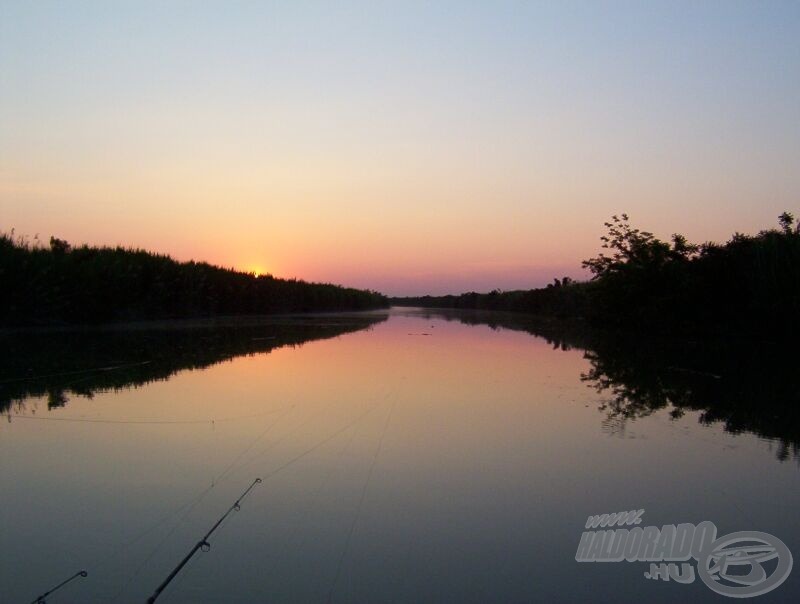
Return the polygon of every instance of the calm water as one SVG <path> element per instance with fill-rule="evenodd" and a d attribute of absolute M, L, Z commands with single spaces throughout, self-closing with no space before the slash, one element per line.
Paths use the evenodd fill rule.
<path fill-rule="evenodd" d="M 643 526 L 714 521 L 721 534 L 750 529 L 778 536 L 797 557 L 800 553 L 797 376 L 780 351 L 707 354 L 695 345 L 662 352 L 653 342 L 614 342 L 581 333 L 565 334 L 502 316 L 456 315 L 396 308 L 389 313 L 266 320 L 256 324 L 166 324 L 94 333 L 5 335 L 0 388 L 0 602 L 27 602 L 84 567 L 90 574 L 53 595 L 49 602 L 143 602 L 256 476 L 264 479 L 212 537 L 210 553 L 199 552 L 158 602 L 347 602 L 722 601 L 698 579 L 690 585 L 644 579 L 647 562 L 577 563 L 574 556 L 588 515 L 644 508 Z M 800 598 L 800 568 L 779 587 L 755 602 L 789 602 Z"/>

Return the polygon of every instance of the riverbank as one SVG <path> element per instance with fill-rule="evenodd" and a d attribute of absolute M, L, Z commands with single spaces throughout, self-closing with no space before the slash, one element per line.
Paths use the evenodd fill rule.
<path fill-rule="evenodd" d="M 304 312 L 334 312 L 364 310 L 389 307 L 387 298 L 378 292 L 352 288 L 326 283 L 311 283 L 295 279 L 284 279 L 223 268 L 203 262 L 179 262 L 167 256 L 137 249 L 81 246 L 74 248 L 66 242 L 51 237 L 49 247 L 9 234 L 0 234 L 0 280 L 4 294 L 0 299 L 0 327 L 25 326 L 55 326 L 128 322 L 145 320 L 192 319 L 226 316 L 265 315 Z"/>
<path fill-rule="evenodd" d="M 755 235 L 734 234 L 726 243 L 689 244 L 682 235 L 673 235 L 670 243 L 659 240 L 650 233 L 631 227 L 625 214 L 605 224 L 609 232 L 602 239 L 605 252 L 582 263 L 592 274 L 591 281 L 577 282 L 567 277 L 556 279 L 545 288 L 513 291 L 471 292 L 458 295 L 391 298 L 393 305 L 478 310 L 509 311 L 563 319 L 582 319 L 596 327 L 702 337 L 729 337 L 748 336 L 785 339 L 800 333 L 796 318 L 800 313 L 800 225 L 795 225 L 792 214 L 784 213 L 779 218 L 779 228 L 764 230 Z"/>

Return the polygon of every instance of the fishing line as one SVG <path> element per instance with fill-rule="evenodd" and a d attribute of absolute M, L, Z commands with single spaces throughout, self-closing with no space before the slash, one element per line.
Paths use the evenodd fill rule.
<path fill-rule="evenodd" d="M 261 478 L 256 478 L 253 482 L 225 513 L 197 543 L 183 559 L 178 565 L 156 589 L 151 597 L 147 600 L 147 604 L 153 604 L 163 591 L 181 570 L 199 550 L 208 551 L 211 547 L 208 541 L 210 537 L 231 513 L 240 509 L 240 503 L 255 486 L 263 481 Z"/>
<path fill-rule="evenodd" d="M 263 477 L 265 480 L 281 471 L 286 467 L 301 459 L 333 439 L 340 434 L 358 423 L 380 405 L 380 403 L 376 403 L 366 411 L 351 422 L 347 424 L 296 457 L 275 469 Z M 311 421 L 312 417 L 310 417 L 292 432 L 272 443 L 265 449 L 258 453 L 237 469 L 238 470 L 246 467 L 281 442 L 294 435 L 303 427 Z M 387 393 L 382 400 L 386 400 L 392 393 Z"/>
<path fill-rule="evenodd" d="M 355 425 L 372 412 L 378 405 L 376 404 L 360 415 L 353 421 L 342 427 L 302 453 L 294 457 L 266 474 L 263 478 L 265 480 L 277 474 L 286 468 L 310 454 L 326 444 L 345 431 Z M 252 458 L 246 465 L 247 465 L 257 458 Z"/>
<path fill-rule="evenodd" d="M 218 419 L 214 418 L 203 420 L 109 420 L 85 418 L 63 417 L 44 417 L 18 414 L 14 415 L 8 414 L 11 419 L 22 419 L 46 421 L 56 421 L 107 424 L 126 424 L 163 425 L 182 424 L 180 425 L 219 423 L 249 419 L 272 414 L 288 408 L 279 408 L 256 414 L 223 418 Z"/>
<path fill-rule="evenodd" d="M 165 535 L 156 546 L 145 558 L 139 565 L 134 572 L 113 596 L 112 600 L 115 601 L 128 589 L 130 585 L 175 532 L 188 516 L 209 492 L 215 487 L 211 484 L 199 494 L 177 510 L 168 514 L 157 523 L 148 529 L 133 540 L 118 550 L 117 555 L 148 534 L 168 519 L 178 514 L 182 510 L 186 509 L 185 513 L 179 518 L 175 524 Z"/>
<path fill-rule="evenodd" d="M 298 534 L 302 526 L 306 526 L 305 520 L 308 516 L 312 506 L 317 500 L 325 487 L 336 474 L 342 459 L 347 450 L 349 449 L 359 430 L 359 426 L 357 425 L 352 428 L 352 433 L 340 451 L 337 456 L 337 464 L 327 474 L 324 480 L 310 493 L 303 497 L 305 505 L 299 515 L 296 518 L 292 530 L 285 540 L 283 547 L 281 549 L 282 553 L 279 557 L 285 558 L 290 550 L 299 548 L 305 539 L 301 536 L 296 544 L 292 543 L 298 538 Z"/>
<path fill-rule="evenodd" d="M 189 507 L 176 524 L 168 533 L 137 569 L 133 575 L 116 595 L 114 599 L 119 597 L 175 531 L 215 485 L 213 483 L 196 497 L 181 508 L 171 513 L 141 534 L 129 543 L 118 550 L 117 555 L 168 519 L 178 513 L 187 506 Z M 373 411 L 378 405 L 376 404 L 347 424 L 337 430 L 311 447 L 282 464 L 267 474 L 264 479 L 270 478 L 323 446 L 348 429 L 354 426 Z M 276 445 L 295 433 L 314 418 L 310 416 L 307 421 L 302 423 L 296 430 L 275 441 L 266 449 L 256 455 L 236 469 L 237 472 L 250 464 Z M 254 441 L 246 448 L 245 452 L 254 446 L 269 430 L 273 426 L 277 424 L 282 416 L 274 422 Z M 219 482 L 229 477 L 235 463 L 227 467 L 220 476 Z M 216 529 L 225 518 L 224 516 L 212 530 Z M 241 453 L 236 459 L 242 458 Z"/>
<path fill-rule="evenodd" d="M 149 527 L 105 557 L 104 561 L 96 568 L 102 568 L 108 564 L 129 548 L 173 517 L 186 510 L 185 514 L 179 519 L 177 523 L 137 569 L 132 577 L 124 584 L 119 592 L 115 596 L 114 600 L 126 589 L 131 582 L 161 548 L 166 541 L 175 531 L 202 500 L 215 486 L 222 478 L 231 466 L 229 466 L 224 472 L 212 480 L 211 484 L 198 494 L 174 510 L 169 512 Z M 234 418 L 225 418 L 217 421 L 223 421 L 262 416 L 280 411 L 284 411 L 282 415 L 268 425 L 264 432 L 254 441 L 235 459 L 234 463 L 275 425 L 294 405 L 268 411 L 264 413 Z M 12 416 L 27 419 L 34 419 L 68 421 L 67 418 L 48 418 L 29 416 Z M 72 421 L 91 421 L 78 419 Z M 109 422 L 113 423 L 128 423 L 126 422 Z M 204 421 L 196 423 L 209 423 Z"/>
<path fill-rule="evenodd" d="M 225 470 L 212 480 L 210 485 L 175 511 L 169 513 L 156 523 L 118 550 L 117 555 L 154 530 L 170 518 L 178 514 L 183 510 L 186 510 L 176 523 L 165 535 L 152 551 L 148 554 L 132 575 L 115 595 L 114 600 L 125 592 L 132 582 L 159 551 L 208 493 L 224 480 L 231 469 L 241 457 L 270 431 L 295 405 L 293 404 L 283 409 L 284 413 L 268 425 L 262 433 L 243 450 Z"/>
<path fill-rule="evenodd" d="M 255 454 L 235 468 L 231 468 L 231 472 L 237 472 L 253 463 L 257 459 L 274 449 L 277 445 L 295 435 L 303 428 L 307 425 L 314 419 L 314 415 L 309 415 L 305 420 L 301 422 L 291 430 L 278 439 L 271 442 L 264 448 Z"/>
<path fill-rule="evenodd" d="M 261 482 L 275 475 L 323 446 L 348 429 L 354 426 L 373 411 L 378 405 L 376 404 L 360 415 L 351 422 L 340 428 L 308 449 L 292 458 L 271 471 L 262 478 L 257 479 L 257 482 Z M 186 564 L 198 549 L 208 544 L 201 539 L 179 565 L 156 591 L 152 597 L 148 600 L 148 604 L 155 602 L 155 600 L 161 592 Z M 227 518 L 227 513 L 212 529 L 207 535 L 205 539 Z M 244 465 L 248 465 L 258 456 L 249 461 Z M 250 489 L 257 483 L 255 481 Z"/>
<path fill-rule="evenodd" d="M 307 517 L 314 499 L 316 500 L 326 484 L 321 483 L 310 496 L 305 498 L 307 503 L 302 511 L 295 520 L 293 529 L 284 542 L 283 546 L 280 548 L 284 556 L 292 547 L 292 543 L 295 539 L 300 528 L 303 519 Z M 349 429 L 353 429 L 353 432 L 337 455 L 337 460 L 341 460 L 345 453 L 352 443 L 359 430 L 358 424 L 360 420 L 379 405 L 376 404 L 364 414 L 336 433 L 340 433 Z M 325 477 L 327 482 L 336 472 L 338 467 L 334 467 Z M 308 422 L 305 422 L 294 431 L 295 433 Z M 333 434 L 325 440 L 329 440 L 338 434 Z M 391 393 L 387 393 L 383 400 L 387 399 Z M 255 460 L 258 456 L 246 462 L 249 463 Z M 279 468 L 272 473 L 279 472 L 282 468 Z M 303 542 L 303 538 L 301 538 L 298 544 Z M 320 446 L 319 442 L 318 444 L 314 446 Z"/>
<path fill-rule="evenodd" d="M 327 600 L 330 604 L 341 574 L 343 563 L 348 553 L 357 522 L 360 518 L 369 484 L 378 458 L 382 449 L 384 440 L 397 402 L 397 395 L 395 398 L 390 409 L 369 468 L 361 493 L 353 519 L 348 532 L 343 550 L 338 561 L 337 568 L 333 582 L 329 590 Z"/>
<path fill-rule="evenodd" d="M 247 453 L 251 449 L 270 432 L 273 427 L 284 417 L 289 410 L 293 409 L 296 406 L 293 404 L 285 409 L 284 413 L 273 422 L 267 426 L 267 428 L 242 451 L 226 468 L 223 472 L 214 479 L 214 482 L 220 482 L 225 479 L 228 474 Z"/>
<path fill-rule="evenodd" d="M 88 369 L 54 373 L 34 376 L 11 378 L 0 380 L 0 385 L 4 384 L 38 380 L 53 377 L 59 377 L 69 375 L 78 375 L 87 373 L 111 371 L 126 368 L 145 365 L 153 362 L 149 360 L 147 361 L 110 366 Z"/>

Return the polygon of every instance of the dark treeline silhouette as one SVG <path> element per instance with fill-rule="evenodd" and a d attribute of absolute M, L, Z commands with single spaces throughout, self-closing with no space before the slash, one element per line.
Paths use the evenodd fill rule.
<path fill-rule="evenodd" d="M 721 423 L 725 430 L 735 434 L 748 432 L 777 442 L 776 457 L 781 461 L 800 458 L 800 383 L 797 379 L 796 360 L 784 347 L 771 342 L 740 339 L 691 340 L 674 338 L 642 338 L 622 330 L 597 330 L 584 323 L 554 321 L 516 313 L 448 310 L 420 310 L 425 317 L 439 317 L 472 325 L 483 324 L 492 327 L 523 331 L 546 339 L 555 349 L 581 349 L 590 366 L 580 378 L 598 393 L 598 405 L 604 415 L 603 425 L 610 430 L 624 430 L 627 422 L 665 409 L 676 419 L 690 411 L 699 412 L 699 421 L 706 424 Z"/>
<path fill-rule="evenodd" d="M 297 346 L 309 341 L 328 338 L 367 328 L 387 318 L 385 313 L 354 313 L 319 317 L 306 316 L 242 319 L 179 321 L 144 323 L 117 329 L 45 330 L 0 333 L 4 361 L 0 366 L 0 412 L 4 412 L 32 397 L 47 397 L 48 408 L 63 406 L 72 394 L 92 397 L 95 393 L 138 386 L 154 381 L 167 379 L 178 371 L 199 369 L 240 356 L 264 353 L 285 346 Z"/>
<path fill-rule="evenodd" d="M 391 300 L 395 305 L 511 311 L 565 318 L 580 318 L 605 327 L 623 327 L 655 331 L 725 335 L 745 334 L 778 337 L 797 334 L 800 309 L 800 225 L 795 226 L 792 214 L 784 213 L 779 218 L 779 228 L 762 231 L 755 236 L 736 234 L 726 243 L 689 244 L 682 235 L 673 235 L 671 243 L 659 240 L 650 233 L 633 228 L 629 223 L 627 215 L 615 216 L 606 225 L 608 232 L 602 239 L 605 252 L 582 263 L 593 274 L 590 282 L 575 282 L 566 277 L 540 289 L 480 294 L 472 292 L 456 296 L 397 298 Z"/>
<path fill-rule="evenodd" d="M 387 298 L 376 292 L 274 277 L 270 275 L 257 276 L 200 262 L 178 262 L 167 256 L 134 249 L 83 246 L 74 248 L 62 240 L 51 238 L 49 247 L 31 243 L 12 234 L 0 234 L 0 326 L 55 324 L 81 324 L 153 319 L 317 311 L 363 310 L 388 306 Z"/>

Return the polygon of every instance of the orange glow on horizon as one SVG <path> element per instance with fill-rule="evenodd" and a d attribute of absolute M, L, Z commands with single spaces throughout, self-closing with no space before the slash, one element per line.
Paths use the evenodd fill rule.
<path fill-rule="evenodd" d="M 160 2 L 157 20 L 145 3 L 132 3 L 128 10 L 74 9 L 61 2 L 42 10 L 33 2 L 5 3 L 0 25 L 0 229 L 47 241 L 51 235 L 74 244 L 132 247 L 252 273 L 374 289 L 394 296 L 540 288 L 558 277 L 587 278 L 580 262 L 599 253 L 604 222 L 617 213 L 628 212 L 633 224 L 665 240 L 680 232 L 691 242 L 726 241 L 734 232 L 751 233 L 774 226 L 781 211 L 798 211 L 800 147 L 799 9 L 789 5 L 763 10 L 758 4 L 701 6 L 689 12 L 672 2 L 603 12 L 603 18 L 578 17 L 573 8 L 527 2 L 503 11 L 487 4 L 454 12 L 434 5 L 406 11 L 370 2 L 356 12 L 327 4 L 277 7 L 256 2 L 188 11 Z"/>
<path fill-rule="evenodd" d="M 263 269 L 263 265 L 257 264 L 249 264 L 244 270 L 243 268 L 244 272 L 250 273 L 257 277 L 264 276 L 273 274 L 272 272 L 264 268 Z"/>

